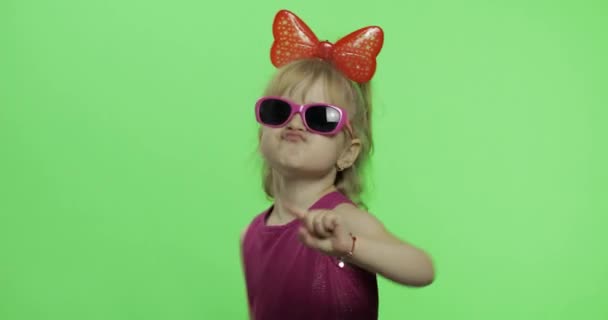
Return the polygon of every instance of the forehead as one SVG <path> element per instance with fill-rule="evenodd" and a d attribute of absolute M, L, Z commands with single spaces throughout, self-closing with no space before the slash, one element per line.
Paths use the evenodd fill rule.
<path fill-rule="evenodd" d="M 350 111 L 353 112 L 352 102 L 347 99 L 348 95 L 346 91 L 348 89 L 341 85 L 328 83 L 327 79 L 319 78 L 317 79 L 303 79 L 286 90 L 286 92 L 282 95 L 289 99 L 302 104 L 321 102 L 335 105 Z"/>
<path fill-rule="evenodd" d="M 285 94 L 286 97 L 292 100 L 303 104 L 307 103 L 318 102 L 333 103 L 327 94 L 327 90 L 326 88 L 325 81 L 321 79 L 314 80 L 302 81 L 296 84 L 289 88 Z"/>

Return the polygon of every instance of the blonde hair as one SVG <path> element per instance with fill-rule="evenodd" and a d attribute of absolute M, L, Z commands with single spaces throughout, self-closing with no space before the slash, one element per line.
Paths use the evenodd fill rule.
<path fill-rule="evenodd" d="M 338 171 L 334 183 L 336 188 L 351 199 L 356 204 L 365 208 L 365 204 L 361 199 L 361 194 L 363 190 L 363 170 L 372 151 L 371 113 L 372 109 L 371 98 L 371 83 L 357 83 L 348 79 L 329 62 L 319 59 L 302 59 L 290 63 L 278 69 L 276 73 L 267 86 L 264 95 L 275 96 L 291 95 L 295 88 L 300 88 L 303 96 L 298 98 L 302 101 L 309 88 L 318 80 L 323 80 L 325 87 L 325 91 L 329 100 L 325 102 L 337 105 L 347 109 L 354 136 L 361 140 L 361 150 L 356 160 L 352 166 L 341 171 Z M 264 160 L 263 167 L 263 187 L 268 199 L 273 199 L 273 180 L 272 169 Z"/>

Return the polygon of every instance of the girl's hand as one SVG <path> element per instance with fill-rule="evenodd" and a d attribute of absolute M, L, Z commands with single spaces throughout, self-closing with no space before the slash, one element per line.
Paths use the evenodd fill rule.
<path fill-rule="evenodd" d="M 301 221 L 302 225 L 299 230 L 299 238 L 306 246 L 320 251 L 328 255 L 335 256 L 344 256 L 348 254 L 352 247 L 352 238 L 349 232 L 345 230 L 340 216 L 331 210 L 320 210 L 301 211 L 289 206 L 284 207 L 297 217 Z"/>

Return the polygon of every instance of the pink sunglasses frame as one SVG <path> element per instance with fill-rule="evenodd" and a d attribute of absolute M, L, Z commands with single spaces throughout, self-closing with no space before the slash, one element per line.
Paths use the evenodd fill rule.
<path fill-rule="evenodd" d="M 289 123 L 297 112 L 300 114 L 303 123 L 307 130 L 313 133 L 323 135 L 334 135 L 340 132 L 345 127 L 347 128 L 350 135 L 354 137 L 353 131 L 348 118 L 348 113 L 344 109 L 334 105 L 320 102 L 318 103 L 300 104 L 280 96 L 265 96 L 259 99 L 258 99 L 255 105 L 255 109 L 256 121 L 262 125 L 269 127 L 278 128 L 283 127 Z M 314 106 L 323 106 L 330 107 L 337 110 L 340 115 L 340 119 L 335 129 L 330 132 L 321 132 L 313 129 L 307 124 L 306 117 L 302 117 L 305 113 L 307 109 Z M 285 122 L 279 125 L 270 125 L 262 122 L 260 115 L 260 109 L 263 102 L 270 99 L 274 99 L 282 101 L 288 104 L 291 108 L 291 112 L 289 116 L 285 121 Z"/>

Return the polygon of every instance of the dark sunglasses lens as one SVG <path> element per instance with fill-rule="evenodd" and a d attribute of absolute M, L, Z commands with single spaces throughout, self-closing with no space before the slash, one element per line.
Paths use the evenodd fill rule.
<path fill-rule="evenodd" d="M 263 101 L 260 105 L 259 112 L 260 118 L 263 123 L 269 125 L 280 125 L 284 123 L 289 117 L 291 113 L 291 107 L 287 102 L 276 99 L 268 99 Z"/>
<path fill-rule="evenodd" d="M 320 132 L 330 132 L 336 129 L 340 121 L 341 114 L 337 109 L 329 106 L 318 105 L 320 106 L 313 106 L 307 109 L 305 116 L 306 121 L 309 127 L 313 130 Z"/>

